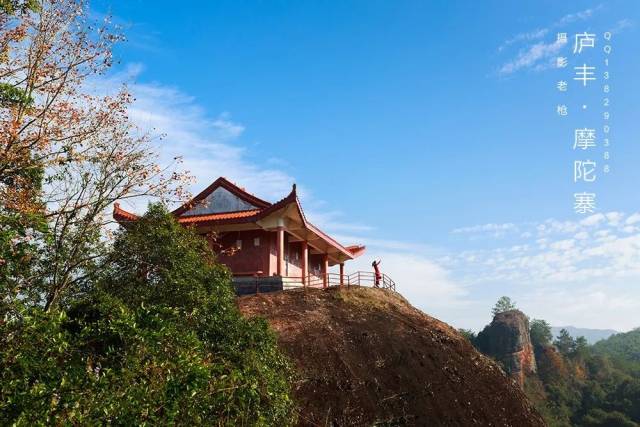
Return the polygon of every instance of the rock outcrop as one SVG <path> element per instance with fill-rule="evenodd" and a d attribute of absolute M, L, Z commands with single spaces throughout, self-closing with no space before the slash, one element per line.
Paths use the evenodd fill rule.
<path fill-rule="evenodd" d="M 496 315 L 490 325 L 486 326 L 478 335 L 477 340 L 478 348 L 484 353 L 499 361 L 503 366 L 506 372 L 523 387 L 525 376 L 536 373 L 536 363 L 533 346 L 531 342 L 529 330 L 529 322 L 527 316 L 519 310 L 510 310 Z"/>
<path fill-rule="evenodd" d="M 237 301 L 245 316 L 264 316 L 277 333 L 279 345 L 297 367 L 298 377 L 295 382 L 293 397 L 299 407 L 299 425 L 322 426 L 414 425 L 419 426 L 545 426 L 544 421 L 529 402 L 520 388 L 510 380 L 495 362 L 480 353 L 454 329 L 414 308 L 398 294 L 380 289 L 353 287 L 349 289 L 301 289 L 242 297 Z"/>
<path fill-rule="evenodd" d="M 569 373 L 567 365 L 561 354 L 559 352 L 554 346 L 548 345 L 550 346 L 538 347 L 536 349 L 536 362 L 538 370 L 538 377 L 545 383 L 550 383 L 558 379 L 566 379 Z"/>

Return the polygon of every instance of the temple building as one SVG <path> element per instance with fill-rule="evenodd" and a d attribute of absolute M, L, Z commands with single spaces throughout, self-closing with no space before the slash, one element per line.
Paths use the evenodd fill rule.
<path fill-rule="evenodd" d="M 243 289 L 259 285 L 271 290 L 302 286 L 329 286 L 329 267 L 338 265 L 340 269 L 336 279 L 341 285 L 344 280 L 344 266 L 346 262 L 363 254 L 366 247 L 357 245 L 344 246 L 312 224 L 307 220 L 297 195 L 295 185 L 286 197 L 275 203 L 270 203 L 251 194 L 221 176 L 191 200 L 172 212 L 180 224 L 193 227 L 208 239 L 211 246 L 218 255 L 218 260 L 229 268 L 233 275 L 237 293 L 246 293 Z M 124 210 L 116 202 L 112 216 L 121 224 L 136 220 L 138 216 Z"/>

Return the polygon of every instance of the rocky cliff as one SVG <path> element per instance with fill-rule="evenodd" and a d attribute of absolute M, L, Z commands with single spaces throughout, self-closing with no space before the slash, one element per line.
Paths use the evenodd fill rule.
<path fill-rule="evenodd" d="M 476 425 L 509 426 L 544 426 L 544 421 L 532 407 L 519 387 L 512 382 L 494 362 L 480 353 L 454 329 L 414 308 L 398 294 L 378 289 L 353 287 L 342 290 L 334 288 L 328 290 L 302 289 L 238 298 L 240 309 L 246 316 L 265 316 L 277 333 L 279 344 L 297 366 L 298 377 L 294 387 L 294 399 L 299 407 L 299 425 L 322 426 L 369 426 L 373 425 L 464 426 Z"/>
<path fill-rule="evenodd" d="M 531 342 L 529 331 L 529 322 L 527 316 L 519 310 L 510 310 L 496 315 L 490 325 L 486 326 L 477 336 L 477 346 L 484 353 L 499 361 L 503 366 L 506 372 L 523 387 L 525 376 L 536 372 L 536 363 L 533 346 Z"/>

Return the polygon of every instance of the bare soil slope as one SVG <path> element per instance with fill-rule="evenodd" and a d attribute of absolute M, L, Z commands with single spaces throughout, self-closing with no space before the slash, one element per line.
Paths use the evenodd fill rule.
<path fill-rule="evenodd" d="M 294 397 L 298 403 L 300 424 L 325 426 L 370 425 L 470 426 L 475 425 L 512 426 L 545 426 L 544 421 L 531 406 L 520 389 L 494 362 L 477 352 L 456 330 L 414 308 L 398 294 L 378 289 L 351 287 L 350 289 L 296 290 L 242 297 L 238 299 L 240 308 L 246 316 L 264 316 L 277 332 L 280 346 L 298 366 L 299 378 L 295 385 Z"/>

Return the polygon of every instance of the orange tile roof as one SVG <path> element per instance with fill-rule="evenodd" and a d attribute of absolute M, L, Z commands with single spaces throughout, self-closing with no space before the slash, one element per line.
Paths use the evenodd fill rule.
<path fill-rule="evenodd" d="M 187 203 L 172 212 L 180 224 L 202 224 L 206 223 L 229 224 L 241 223 L 257 221 L 280 209 L 292 203 L 295 204 L 305 227 L 335 248 L 352 259 L 361 255 L 365 250 L 365 246 L 354 245 L 345 247 L 307 220 L 298 198 L 295 183 L 289 195 L 277 202 L 272 204 L 257 198 L 221 177 L 192 200 L 192 202 L 205 197 L 213 191 L 218 186 L 223 186 L 237 195 L 258 205 L 258 209 L 251 210 L 197 215 L 181 216 L 189 207 Z M 125 222 L 138 220 L 138 216 L 124 210 L 116 202 L 113 215 L 118 222 Z"/>
<path fill-rule="evenodd" d="M 356 257 L 362 254 L 366 249 L 367 248 L 363 245 L 352 245 L 344 247 L 352 254 L 352 255 Z"/>
<path fill-rule="evenodd" d="M 211 221 L 231 219 L 241 218 L 245 218 L 253 216 L 263 211 L 259 209 L 255 209 L 253 210 L 241 211 L 210 214 L 195 215 L 178 217 L 177 219 L 179 223 L 197 223 Z"/>
<path fill-rule="evenodd" d="M 126 211 L 121 208 L 120 209 L 120 204 L 116 202 L 114 205 L 113 217 L 118 221 L 133 221 L 138 220 L 139 216 L 132 213 Z"/>

